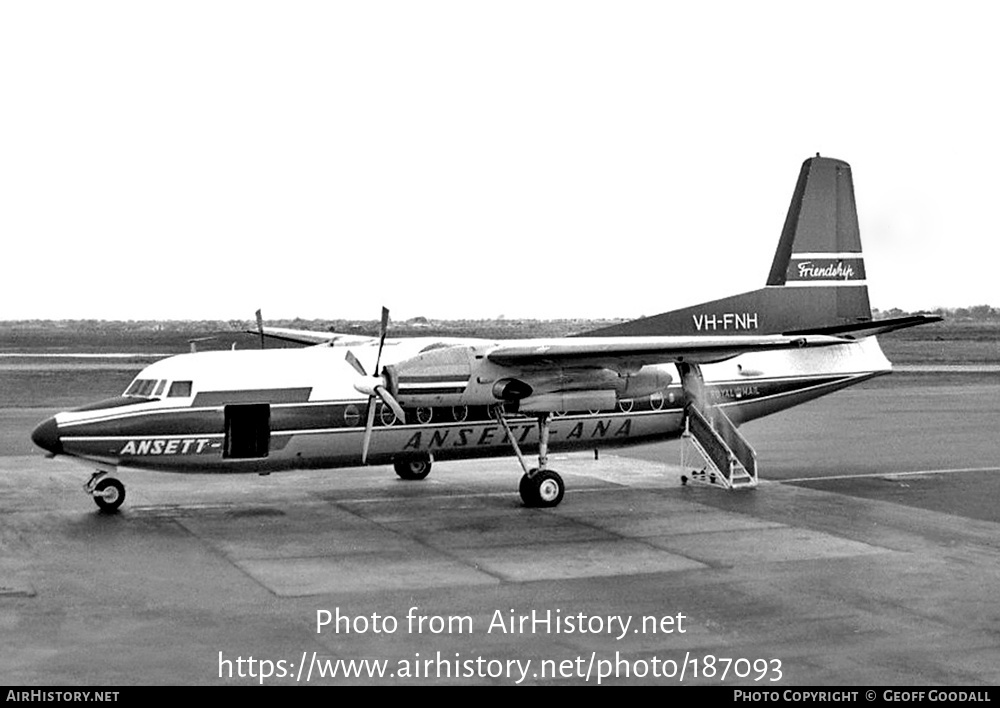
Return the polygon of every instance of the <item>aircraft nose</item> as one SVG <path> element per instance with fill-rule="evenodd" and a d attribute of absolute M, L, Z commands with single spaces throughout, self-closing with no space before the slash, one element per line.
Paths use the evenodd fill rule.
<path fill-rule="evenodd" d="M 33 442 L 40 447 L 54 455 L 62 453 L 62 446 L 57 423 L 54 417 L 50 417 L 38 425 L 32 433 L 31 437 Z"/>

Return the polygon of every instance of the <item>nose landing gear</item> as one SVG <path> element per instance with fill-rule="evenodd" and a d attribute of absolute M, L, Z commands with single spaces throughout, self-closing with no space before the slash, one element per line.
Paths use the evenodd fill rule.
<path fill-rule="evenodd" d="M 125 500 L 125 487 L 118 479 L 108 476 L 107 472 L 99 470 L 93 474 L 89 481 L 84 486 L 84 491 L 93 497 L 100 510 L 106 513 L 115 513 Z"/>

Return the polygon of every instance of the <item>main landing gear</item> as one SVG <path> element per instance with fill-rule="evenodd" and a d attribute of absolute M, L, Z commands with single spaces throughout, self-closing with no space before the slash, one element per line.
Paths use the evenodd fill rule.
<path fill-rule="evenodd" d="M 565 492 L 565 485 L 560 475 L 547 467 L 549 435 L 550 413 L 543 413 L 538 416 L 539 434 L 538 467 L 529 469 L 525 459 L 505 418 L 502 409 L 497 411 L 497 419 L 504 429 L 508 439 L 511 443 L 524 472 L 519 485 L 519 492 L 525 507 L 556 507 L 561 501 Z"/>
<path fill-rule="evenodd" d="M 553 470 L 543 470 L 535 468 L 524 474 L 519 483 L 519 493 L 526 507 L 553 507 L 559 504 L 564 496 L 565 486 L 561 476 Z"/>
<path fill-rule="evenodd" d="M 394 461 L 393 465 L 396 473 L 402 480 L 421 480 L 427 477 L 431 471 L 432 461 L 431 459 L 418 458 L 414 459 Z"/>
<path fill-rule="evenodd" d="M 115 513 L 125 500 L 125 487 L 118 479 L 108 476 L 107 472 L 99 470 L 93 474 L 89 481 L 84 486 L 84 491 L 93 497 L 95 502 L 102 512 Z"/>

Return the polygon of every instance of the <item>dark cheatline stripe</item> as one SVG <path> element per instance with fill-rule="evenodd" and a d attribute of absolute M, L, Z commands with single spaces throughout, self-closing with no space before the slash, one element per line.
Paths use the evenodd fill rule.
<path fill-rule="evenodd" d="M 95 402 L 71 409 L 74 412 L 81 412 L 108 409 L 137 404 L 144 403 L 150 400 L 148 398 L 120 396 Z"/>
<path fill-rule="evenodd" d="M 464 387 L 429 387 L 413 388 L 400 385 L 398 393 L 402 396 L 410 395 L 435 394 L 460 394 L 464 392 Z"/>
<path fill-rule="evenodd" d="M 189 435 L 202 435 L 223 432 L 223 413 L 218 410 L 167 409 L 145 414 L 132 413 L 109 419 L 61 426 L 60 431 L 62 435 L 80 437 L 126 436 Z"/>
<path fill-rule="evenodd" d="M 197 409 L 168 409 L 125 412 L 100 420 L 62 425 L 59 432 L 64 436 L 81 438 L 96 437 L 199 436 L 224 433 L 224 420 L 221 408 L 206 407 Z M 272 408 L 269 428 L 272 434 L 293 431 L 363 428 L 367 407 L 361 402 L 347 404 L 341 403 L 298 405 Z M 708 403 L 741 407 L 755 405 L 773 397 L 788 395 L 798 391 L 848 383 L 856 377 L 851 375 L 826 376 L 798 378 L 781 381 L 737 381 L 708 386 Z M 620 415 L 624 407 L 631 413 L 666 412 L 685 406 L 687 400 L 682 391 L 671 392 L 656 401 L 644 398 L 600 412 L 605 415 Z M 486 405 L 468 406 L 463 424 L 491 421 L 494 417 Z M 433 406 L 429 424 L 436 425 L 454 422 L 454 412 L 452 406 Z M 407 420 L 412 427 L 419 427 L 416 408 L 407 407 Z M 590 411 L 569 411 L 570 415 L 591 416 Z M 380 415 L 376 415 L 375 424 L 378 428 L 386 426 Z M 275 389 L 264 392 L 273 395 Z"/>
<path fill-rule="evenodd" d="M 459 384 L 464 385 L 469 381 L 469 376 L 450 376 L 428 375 L 415 375 L 410 374 L 399 376 L 399 383 L 435 383 L 439 382 L 443 384 L 447 383 L 456 385 Z"/>
<path fill-rule="evenodd" d="M 312 390 L 311 386 L 302 388 L 268 389 L 246 390 L 216 391 L 199 392 L 192 403 L 192 407 L 215 406 L 229 404 L 252 403 L 296 403 L 307 402 Z"/>

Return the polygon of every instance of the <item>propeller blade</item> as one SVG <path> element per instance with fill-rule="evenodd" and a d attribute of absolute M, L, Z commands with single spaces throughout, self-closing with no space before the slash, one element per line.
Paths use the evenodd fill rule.
<path fill-rule="evenodd" d="M 365 431 L 362 446 L 362 454 L 361 458 L 362 464 L 366 464 L 367 456 L 374 424 L 375 410 L 375 396 L 371 395 L 368 401 L 368 413 Z"/>
<path fill-rule="evenodd" d="M 260 348 L 263 349 L 265 348 L 265 338 L 263 326 L 262 315 L 261 310 L 259 309 L 255 312 L 257 326 L 260 337 Z"/>
<path fill-rule="evenodd" d="M 377 375 L 379 371 L 379 366 L 382 352 L 387 332 L 389 316 L 389 310 L 383 306 L 382 311 L 380 329 L 380 337 L 379 348 L 377 356 L 375 370 Z"/>
<path fill-rule="evenodd" d="M 379 396 L 392 410 L 396 417 L 400 422 L 405 424 L 405 412 L 401 406 L 389 392 L 385 386 L 380 385 L 375 387 L 375 391 Z"/>
<path fill-rule="evenodd" d="M 345 358 L 350 365 L 362 376 L 367 378 L 367 374 L 362 365 L 352 351 L 348 350 Z"/>
<path fill-rule="evenodd" d="M 378 375 L 380 362 L 388 327 L 389 315 L 389 310 L 383 306 L 381 315 L 380 330 L 380 339 L 375 368 L 376 375 L 372 377 L 376 382 L 370 389 L 367 421 L 362 444 L 362 464 L 366 463 L 374 425 L 376 394 L 391 408 L 396 416 L 401 422 L 405 422 L 405 413 L 399 404 L 389 392 Z M 360 362 L 349 350 L 345 358 L 352 367 L 365 378 L 369 378 Z M 367 387 L 360 383 L 354 386 L 360 391 Z"/>

